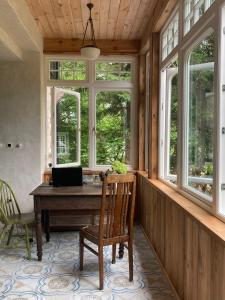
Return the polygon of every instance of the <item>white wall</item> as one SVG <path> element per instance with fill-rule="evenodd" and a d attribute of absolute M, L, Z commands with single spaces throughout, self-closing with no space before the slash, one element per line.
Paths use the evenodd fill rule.
<path fill-rule="evenodd" d="M 0 177 L 10 183 L 16 195 L 22 211 L 33 211 L 33 199 L 29 194 L 41 181 L 42 166 L 41 151 L 41 128 L 42 124 L 41 117 L 41 65 L 42 59 L 39 53 L 35 52 L 24 52 L 23 61 L 19 62 L 0 62 Z M 14 148 L 17 143 L 24 144 L 21 149 Z M 7 143 L 13 143 L 12 149 L 5 148 Z"/>

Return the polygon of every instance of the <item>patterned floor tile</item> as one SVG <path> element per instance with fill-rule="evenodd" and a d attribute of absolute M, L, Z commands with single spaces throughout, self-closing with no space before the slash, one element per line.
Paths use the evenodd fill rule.
<path fill-rule="evenodd" d="M 123 260 L 117 259 L 115 264 L 111 264 L 111 247 L 105 247 L 104 252 L 104 271 L 105 275 L 104 290 L 99 292 L 98 265 L 97 257 L 85 249 L 84 256 L 84 269 L 81 273 L 79 270 L 79 232 L 51 233 L 51 241 L 43 244 L 43 258 L 42 262 L 37 262 L 36 249 L 36 243 L 32 244 L 32 260 L 28 261 L 25 257 L 25 249 L 19 243 L 19 248 L 0 248 L 0 299 L 15 300 L 128 300 L 132 299 L 143 300 L 173 300 L 177 299 L 173 293 L 170 286 L 159 265 L 140 228 L 136 227 L 135 231 L 134 252 L 134 281 L 129 283 L 128 276 L 128 257 L 126 249 Z"/>

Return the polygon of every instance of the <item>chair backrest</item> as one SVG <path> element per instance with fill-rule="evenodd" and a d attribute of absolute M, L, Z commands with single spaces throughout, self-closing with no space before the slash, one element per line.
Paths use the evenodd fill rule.
<path fill-rule="evenodd" d="M 0 220 L 3 224 L 7 224 L 8 222 L 8 217 L 16 214 L 20 214 L 21 213 L 17 202 L 14 194 L 10 186 L 4 181 L 0 179 Z"/>
<path fill-rule="evenodd" d="M 128 174 L 109 175 L 105 176 L 103 180 L 103 184 L 102 197 L 100 217 L 99 224 L 99 238 L 112 238 L 120 236 L 131 233 L 133 224 L 134 212 L 135 197 L 136 187 L 136 176 L 132 173 L 126 173 Z"/>

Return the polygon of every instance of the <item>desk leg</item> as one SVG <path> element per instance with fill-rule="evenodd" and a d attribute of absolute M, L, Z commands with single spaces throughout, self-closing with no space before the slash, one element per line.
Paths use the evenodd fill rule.
<path fill-rule="evenodd" d="M 50 238 L 49 225 L 49 210 L 45 210 L 47 211 L 44 211 L 45 216 L 44 221 L 45 219 L 44 223 L 45 229 L 46 238 L 46 242 L 49 242 Z"/>
<path fill-rule="evenodd" d="M 42 227 L 41 218 L 42 218 L 41 214 L 40 201 L 40 197 L 36 196 L 34 196 L 34 207 L 35 217 L 36 233 L 37 251 L 38 261 L 41 261 L 42 259 Z"/>
<path fill-rule="evenodd" d="M 119 252 L 118 250 L 119 259 L 122 259 L 124 254 L 124 247 L 123 243 L 120 243 L 119 246 Z"/>

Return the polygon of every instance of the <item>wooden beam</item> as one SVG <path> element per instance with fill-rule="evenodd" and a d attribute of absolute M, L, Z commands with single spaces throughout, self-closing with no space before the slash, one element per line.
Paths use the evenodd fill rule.
<path fill-rule="evenodd" d="M 149 117 L 149 137 L 150 135 L 149 147 L 148 173 L 149 178 L 154 179 L 158 179 L 158 120 L 158 114 L 159 92 L 159 53 L 160 37 L 159 33 L 152 33 L 151 37 L 150 60 L 151 63 L 150 68 L 150 94 Z"/>
<path fill-rule="evenodd" d="M 102 39 L 104 40 L 98 40 L 96 41 L 97 45 L 101 50 L 101 54 L 134 54 L 138 54 L 140 50 L 140 40 L 106 40 Z M 47 54 L 52 54 L 73 53 L 79 53 L 82 45 L 82 40 L 80 39 L 45 39 L 44 42 L 44 53 Z"/>
<path fill-rule="evenodd" d="M 143 171 L 145 168 L 145 157 L 144 153 L 145 149 L 145 145 L 144 141 L 145 137 L 145 104 L 146 86 L 145 81 L 146 83 L 146 64 L 145 55 L 141 55 L 140 57 L 139 64 L 139 97 L 138 106 L 139 132 L 139 146 L 138 165 L 138 170 Z"/>

